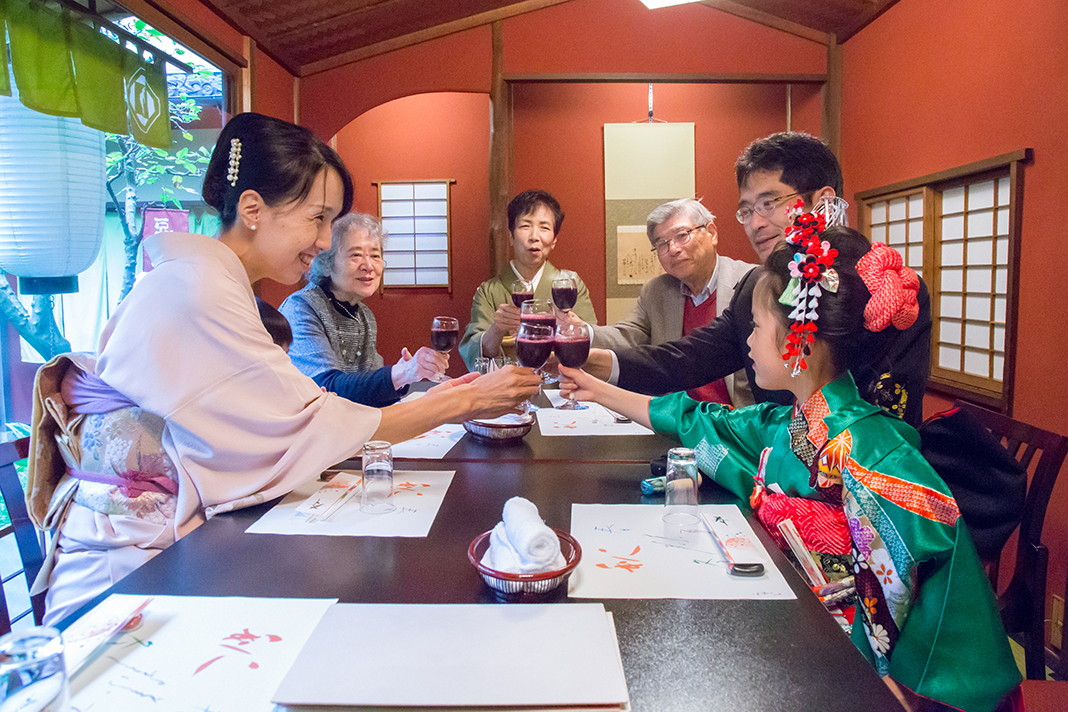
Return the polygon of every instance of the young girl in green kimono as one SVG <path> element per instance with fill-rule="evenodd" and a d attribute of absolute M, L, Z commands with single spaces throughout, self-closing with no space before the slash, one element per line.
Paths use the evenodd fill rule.
<path fill-rule="evenodd" d="M 917 277 L 886 244 L 870 245 L 862 235 L 845 227 L 822 229 L 822 216 L 798 215 L 785 240 L 768 259 L 753 296 L 754 327 L 748 342 L 759 387 L 792 391 L 797 400 L 792 408 L 765 403 L 737 410 L 692 400 L 684 392 L 653 399 L 608 385 L 581 371 L 562 367 L 562 394 L 599 403 L 695 449 L 700 471 L 748 502 L 784 550 L 776 524 L 792 519 L 806 545 L 831 581 L 853 576 L 856 589 L 852 640 L 909 709 L 939 709 L 943 704 L 971 712 L 1013 708 L 1006 696 L 1021 682 L 990 587 L 949 489 L 918 452 L 919 438 L 914 428 L 861 398 L 848 369 L 855 355 L 864 352 L 867 342 L 885 328 L 907 328 L 916 318 Z"/>

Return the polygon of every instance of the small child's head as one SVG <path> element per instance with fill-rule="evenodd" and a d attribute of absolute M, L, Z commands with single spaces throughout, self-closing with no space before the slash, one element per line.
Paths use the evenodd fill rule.
<path fill-rule="evenodd" d="M 768 258 L 754 292 L 753 305 L 755 328 L 750 347 L 759 386 L 766 388 L 785 388 L 790 378 L 810 366 L 828 367 L 833 377 L 853 368 L 871 347 L 871 336 L 892 324 L 900 330 L 912 325 L 918 313 L 917 296 L 919 280 L 914 271 L 902 266 L 900 254 L 881 243 L 871 244 L 861 233 L 846 227 L 830 227 L 821 232 L 810 231 L 810 241 L 783 241 Z M 812 217 L 804 214 L 798 220 Z"/>
<path fill-rule="evenodd" d="M 291 328 L 286 318 L 276 308 L 257 296 L 256 301 L 262 323 L 274 342 L 281 347 L 288 353 L 293 337 Z"/>

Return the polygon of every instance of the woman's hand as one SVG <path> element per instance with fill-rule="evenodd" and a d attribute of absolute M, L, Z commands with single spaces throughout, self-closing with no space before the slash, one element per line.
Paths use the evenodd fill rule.
<path fill-rule="evenodd" d="M 401 359 L 392 367 L 391 376 L 394 388 L 398 390 L 412 383 L 424 380 L 435 380 L 438 376 L 443 375 L 448 366 L 450 356 L 426 347 L 421 347 L 413 357 L 406 348 L 402 349 Z"/>
<path fill-rule="evenodd" d="M 532 369 L 513 366 L 507 366 L 485 375 L 470 374 L 441 385 L 446 386 L 456 383 L 455 387 L 462 385 L 468 386 L 470 390 L 470 409 L 463 419 L 468 420 L 476 418 L 491 418 L 515 412 L 518 406 L 526 400 L 535 396 L 538 392 L 541 379 Z"/>

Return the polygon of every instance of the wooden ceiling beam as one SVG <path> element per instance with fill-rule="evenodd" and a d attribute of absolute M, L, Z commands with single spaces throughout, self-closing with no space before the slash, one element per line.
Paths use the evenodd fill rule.
<path fill-rule="evenodd" d="M 842 32 L 838 34 L 838 42 L 843 43 L 850 38 L 866 27 L 897 3 L 899 0 L 881 0 L 875 3 L 873 8 L 866 13 L 864 17 Z"/>
<path fill-rule="evenodd" d="M 701 0 L 700 4 L 790 34 L 827 46 L 830 42 L 829 34 L 750 7 L 734 0 Z"/>
<path fill-rule="evenodd" d="M 259 26 L 250 20 L 242 13 L 230 7 L 222 7 L 214 0 L 200 0 L 200 2 L 222 18 L 231 26 L 239 32 L 255 41 L 258 51 L 264 53 L 295 77 L 298 76 L 300 65 L 290 57 L 282 55 L 277 51 L 270 37 L 260 30 Z"/>
<path fill-rule="evenodd" d="M 466 30 L 491 24 L 495 22 L 569 1 L 570 0 L 527 0 L 511 5 L 380 42 L 326 59 L 301 65 L 298 76 L 305 77 L 358 61 Z"/>

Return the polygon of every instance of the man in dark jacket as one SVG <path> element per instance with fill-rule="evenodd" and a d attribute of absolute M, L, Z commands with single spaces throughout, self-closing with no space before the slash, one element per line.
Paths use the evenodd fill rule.
<path fill-rule="evenodd" d="M 632 347 L 618 352 L 593 349 L 584 370 L 632 391 L 655 395 L 684 390 L 708 383 L 745 367 L 756 402 L 792 403 L 792 397 L 787 391 L 765 391 L 756 385 L 746 342 L 752 330 L 752 295 L 761 268 L 749 272 L 738 284 L 729 307 L 711 323 L 672 343 Z M 834 154 L 822 141 L 803 133 L 783 132 L 753 141 L 735 163 L 739 194 L 739 207 L 736 215 L 762 263 L 785 236 L 789 208 L 800 198 L 809 211 L 823 199 L 842 195 L 842 171 Z M 922 400 L 929 374 L 931 326 L 929 294 L 921 280 L 919 295 L 919 316 L 913 326 L 905 330 L 888 329 L 868 336 L 860 351 L 866 355 L 852 373 L 862 396 L 917 427 L 922 420 Z"/>

